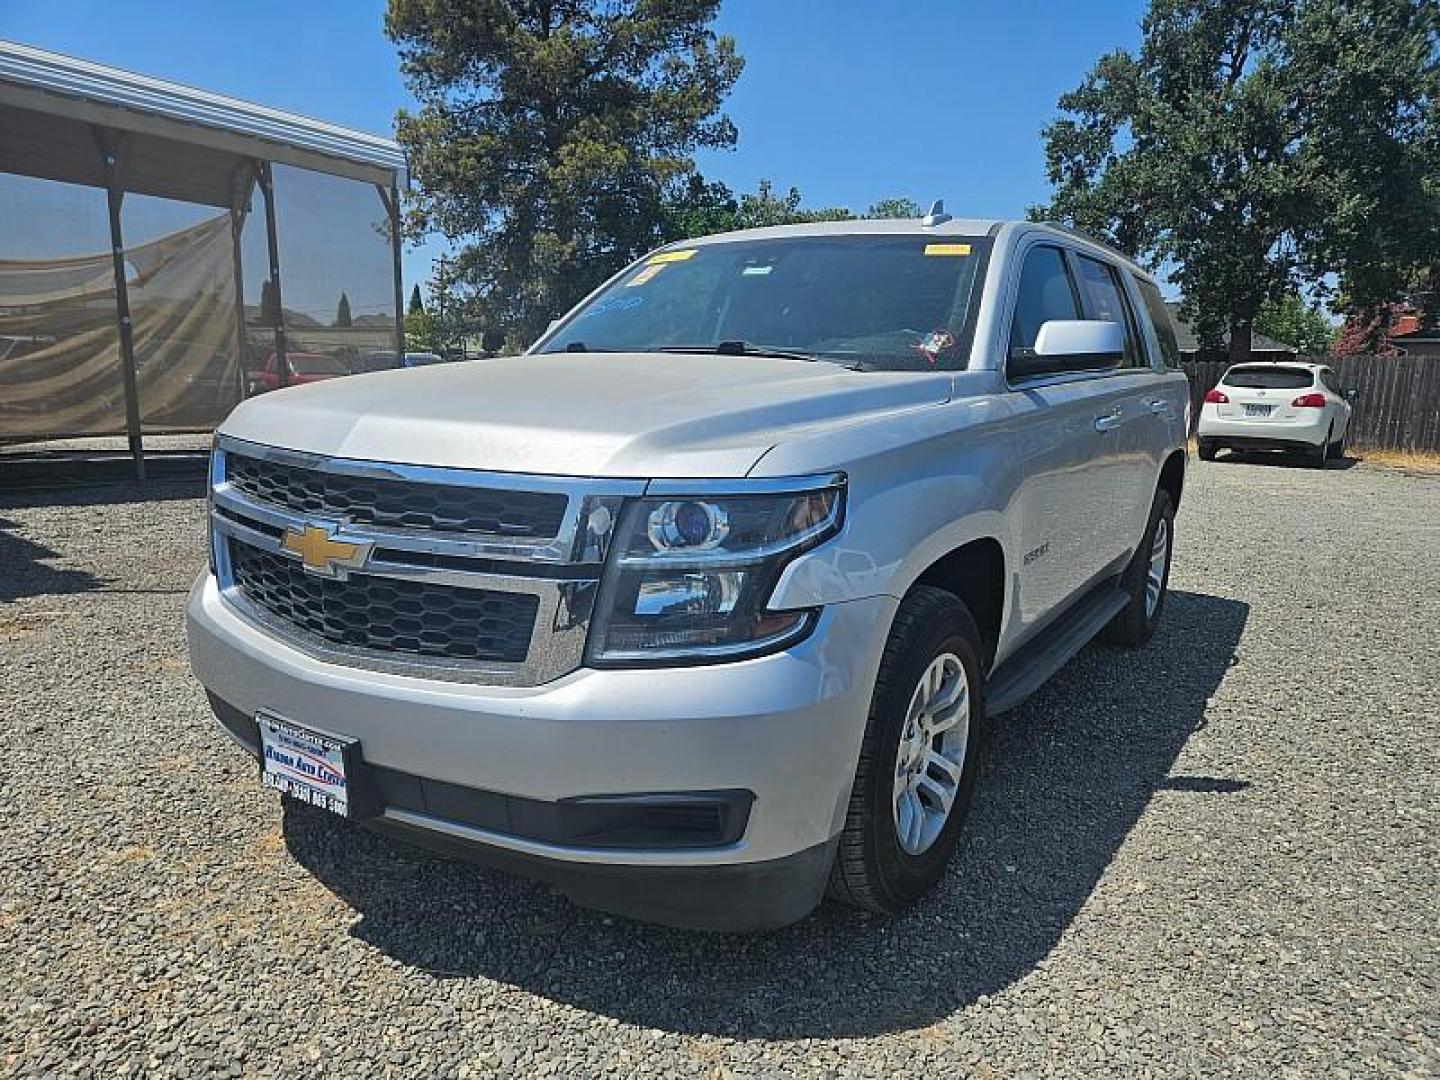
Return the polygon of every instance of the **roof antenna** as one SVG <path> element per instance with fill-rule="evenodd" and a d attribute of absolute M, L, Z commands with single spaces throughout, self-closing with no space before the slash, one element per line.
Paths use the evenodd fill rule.
<path fill-rule="evenodd" d="M 935 200 L 926 214 L 921 218 L 922 227 L 933 227 L 952 220 L 952 216 L 945 212 L 943 200 Z"/>

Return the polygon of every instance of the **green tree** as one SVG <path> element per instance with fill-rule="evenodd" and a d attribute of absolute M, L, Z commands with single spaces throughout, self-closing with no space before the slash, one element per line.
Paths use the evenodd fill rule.
<path fill-rule="evenodd" d="M 335 317 L 332 326 L 339 328 L 348 328 L 353 326 L 351 307 L 347 294 L 342 291 L 339 300 Z"/>
<path fill-rule="evenodd" d="M 412 291 L 408 302 L 407 315 L 425 314 L 425 307 L 419 285 L 417 284 L 412 287 Z"/>
<path fill-rule="evenodd" d="M 1324 292 L 1333 272 L 1358 303 L 1372 303 L 1416 264 L 1436 257 L 1440 227 L 1433 191 L 1435 176 L 1436 5 L 1433 0 L 1151 0 L 1138 53 L 1119 50 L 1102 58 L 1078 88 L 1060 97 L 1061 116 L 1045 129 L 1048 176 L 1055 190 L 1051 205 L 1031 213 L 1068 222 L 1156 265 L 1168 263 L 1202 343 L 1214 347 L 1228 329 L 1232 360 L 1249 357 L 1252 327 L 1266 303 L 1279 304 L 1298 289 Z"/>
<path fill-rule="evenodd" d="M 513 343 L 529 342 L 550 319 L 663 236 L 665 194 L 693 173 L 696 149 L 733 146 L 736 131 L 720 105 L 743 67 L 732 40 L 709 29 L 720 0 L 389 0 L 384 29 L 399 47 L 403 75 L 420 108 L 397 116 L 397 137 L 406 150 L 416 189 L 407 219 L 412 236 L 434 230 L 461 244 L 454 260 L 457 296 L 475 323 L 506 328 Z"/>
<path fill-rule="evenodd" d="M 892 197 L 878 200 L 861 216 L 870 219 L 900 219 L 919 218 L 925 210 L 913 200 L 907 197 Z"/>
<path fill-rule="evenodd" d="M 1323 312 L 1307 303 L 1298 293 L 1291 292 L 1278 301 L 1266 300 L 1257 313 L 1254 324 L 1255 330 L 1266 336 L 1295 348 L 1299 354 L 1307 356 L 1326 356 L 1331 353 L 1337 333 Z"/>
<path fill-rule="evenodd" d="M 405 315 L 404 322 L 405 343 L 407 350 L 426 351 L 435 351 L 438 345 L 431 317 L 422 307 L 418 310 L 412 305 Z"/>

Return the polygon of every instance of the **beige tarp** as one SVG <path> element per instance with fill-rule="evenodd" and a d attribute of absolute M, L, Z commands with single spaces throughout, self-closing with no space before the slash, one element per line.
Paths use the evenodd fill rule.
<path fill-rule="evenodd" d="M 123 433 L 125 426 L 112 257 L 107 251 L 91 255 L 49 260 L 0 260 L 0 437 Z M 131 309 L 141 417 L 144 430 L 157 432 L 214 427 L 240 398 L 242 387 L 236 332 L 233 254 L 229 214 L 224 214 L 126 251 L 126 275 Z"/>

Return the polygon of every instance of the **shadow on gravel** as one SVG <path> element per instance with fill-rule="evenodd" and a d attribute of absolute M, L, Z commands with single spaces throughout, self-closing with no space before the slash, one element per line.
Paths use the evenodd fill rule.
<path fill-rule="evenodd" d="M 1228 798 L 1249 786 L 1241 779 L 1168 775 L 1188 737 L 1204 725 L 1206 704 L 1233 663 L 1249 606 L 1209 595 L 1174 591 L 1159 634 L 1139 653 L 1089 647 L 1023 707 L 992 724 L 981 783 L 965 841 L 941 887 L 916 908 L 894 919 L 871 917 L 830 903 L 793 928 L 756 936 L 693 934 L 639 925 L 580 909 L 547 888 L 394 843 L 299 804 L 287 806 L 283 830 L 291 853 L 360 915 L 351 933 L 399 963 L 442 977 L 482 976 L 628 1023 L 673 1031 L 762 1038 L 854 1037 L 931 1025 L 978 998 L 1010 986 L 1044 959 L 1085 904 L 1100 877 L 1153 795 L 1163 789 L 1167 798 Z"/>
<path fill-rule="evenodd" d="M 203 472 L 192 477 L 172 479 L 154 479 L 144 482 L 129 481 L 109 483 L 91 482 L 67 483 L 62 480 L 45 484 L 12 484 L 0 476 L 0 508 L 81 507 L 196 499 L 205 498 L 206 484 Z"/>
<path fill-rule="evenodd" d="M 58 558 L 60 553 L 15 534 L 16 523 L 0 516 L 0 604 L 23 597 L 77 593 L 98 589 L 102 583 L 87 571 L 57 568 L 47 565 L 44 560 Z"/>
<path fill-rule="evenodd" d="M 1342 471 L 1350 469 L 1359 464 L 1359 459 L 1348 455 L 1342 458 L 1328 460 L 1317 469 L 1304 455 L 1277 451 L 1249 451 L 1231 450 L 1215 460 L 1214 464 L 1240 464 L 1263 465 L 1312 471 Z"/>

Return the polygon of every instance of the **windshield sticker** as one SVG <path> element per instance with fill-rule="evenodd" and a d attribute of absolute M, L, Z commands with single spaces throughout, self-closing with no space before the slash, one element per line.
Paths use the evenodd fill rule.
<path fill-rule="evenodd" d="M 927 243 L 923 252 L 925 256 L 967 256 L 971 254 L 971 245 L 967 243 Z"/>
<path fill-rule="evenodd" d="M 773 269 L 773 265 L 749 265 L 742 268 L 742 274 L 746 276 L 757 275 L 769 275 Z"/>
<path fill-rule="evenodd" d="M 598 315 L 606 313 L 632 310 L 643 305 L 646 301 L 646 296 L 637 294 L 630 296 L 609 296 L 597 302 L 581 313 L 575 320 L 578 321 Z"/>
<path fill-rule="evenodd" d="M 955 335 L 946 329 L 938 329 L 927 335 L 919 341 L 909 347 L 924 356 L 930 364 L 934 365 L 940 355 L 953 348 L 956 344 Z"/>
<path fill-rule="evenodd" d="M 646 284 L 661 272 L 667 264 L 652 262 L 640 270 L 638 274 L 626 283 L 626 287 L 634 287 Z"/>
<path fill-rule="evenodd" d="M 647 259 L 647 265 L 652 267 L 689 260 L 697 253 L 698 249 L 683 249 L 658 254 Z"/>

